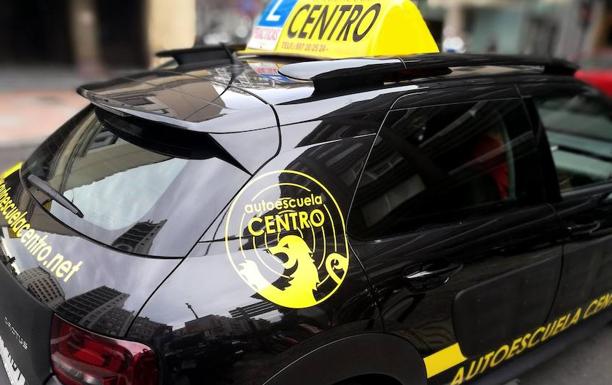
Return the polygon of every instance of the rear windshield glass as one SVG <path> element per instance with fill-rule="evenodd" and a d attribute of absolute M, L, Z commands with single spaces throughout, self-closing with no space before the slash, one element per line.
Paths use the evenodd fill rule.
<path fill-rule="evenodd" d="M 55 217 L 78 232 L 114 248 L 134 254 L 173 257 L 186 255 L 227 203 L 247 180 L 248 175 L 232 164 L 216 148 L 205 156 L 200 155 L 196 158 L 159 151 L 159 141 L 147 145 L 146 140 L 138 140 L 99 118 L 91 106 L 71 120 L 43 144 L 32 156 L 23 168 L 23 180 L 38 201 Z M 42 192 L 28 180 L 30 174 L 40 178 L 75 206 L 83 214 L 82 218 Z M 205 134 L 201 134 L 201 143 L 189 143 L 193 147 L 210 145 L 210 138 Z"/>

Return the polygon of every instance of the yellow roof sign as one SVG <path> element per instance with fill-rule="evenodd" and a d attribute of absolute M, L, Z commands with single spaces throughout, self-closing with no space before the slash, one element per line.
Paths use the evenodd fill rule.
<path fill-rule="evenodd" d="M 254 53 L 277 54 L 332 59 L 360 57 L 393 56 L 440 52 L 417 7 L 409 0 L 272 0 L 264 10 L 255 26 L 246 52 Z"/>

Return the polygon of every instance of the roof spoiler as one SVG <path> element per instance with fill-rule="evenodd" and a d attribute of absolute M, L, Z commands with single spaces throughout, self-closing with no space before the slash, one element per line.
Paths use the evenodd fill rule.
<path fill-rule="evenodd" d="M 512 66 L 543 67 L 543 72 L 552 75 L 562 75 L 573 76 L 579 67 L 575 64 L 562 59 L 533 57 L 529 56 L 460 54 L 425 54 L 394 58 L 362 58 L 307 62 L 284 65 L 280 70 L 281 74 L 294 79 L 314 82 L 317 89 L 327 89 L 336 84 L 335 89 L 354 80 L 361 84 L 370 80 L 380 81 L 395 76 L 403 79 L 427 76 L 434 76 L 443 73 L 451 73 L 451 68 L 462 67 L 495 66 Z"/>
<path fill-rule="evenodd" d="M 82 87 L 78 92 L 90 100 L 94 107 L 97 117 L 110 128 L 122 132 L 129 137 L 131 141 L 137 144 L 146 141 L 148 147 L 162 154 L 183 158 L 195 158 L 204 159 L 215 156 L 233 165 L 248 174 L 253 175 L 238 159 L 224 148 L 210 133 L 191 130 L 160 120 L 157 115 L 139 111 L 125 109 L 110 100 L 104 100 L 87 93 Z M 194 143 L 200 143 L 200 146 L 193 146 Z"/>

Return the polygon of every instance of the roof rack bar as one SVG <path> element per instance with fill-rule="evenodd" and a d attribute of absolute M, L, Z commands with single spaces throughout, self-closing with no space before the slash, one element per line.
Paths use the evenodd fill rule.
<path fill-rule="evenodd" d="M 339 80 L 349 78 L 362 78 L 370 76 L 381 76 L 399 74 L 403 71 L 409 71 L 414 72 L 421 76 L 426 76 L 429 71 L 434 74 L 440 71 L 456 67 L 499 66 L 527 66 L 544 67 L 544 73 L 562 75 L 573 75 L 579 67 L 566 60 L 550 58 L 542 58 L 526 56 L 497 55 L 459 54 L 426 54 L 395 58 L 346 59 L 309 62 L 290 64 L 281 68 L 280 72 L 284 75 L 294 79 L 310 81 L 317 83 Z"/>
<path fill-rule="evenodd" d="M 479 54 L 456 54 L 449 53 L 445 54 L 430 54 L 410 56 L 401 58 L 407 69 L 418 68 L 437 68 L 444 67 L 448 68 L 457 67 L 496 66 L 529 66 L 544 67 L 544 71 L 548 73 L 563 74 L 573 75 L 579 68 L 577 65 L 566 60 L 550 57 L 543 57 L 519 55 L 501 55 Z"/>
<path fill-rule="evenodd" d="M 245 45 L 238 44 L 234 45 L 218 44 L 220 45 L 198 46 L 192 48 L 163 51 L 157 53 L 156 56 L 161 58 L 172 57 L 179 65 L 200 63 L 213 62 L 228 62 L 233 64 L 237 61 L 234 55 L 235 52 L 245 49 Z"/>

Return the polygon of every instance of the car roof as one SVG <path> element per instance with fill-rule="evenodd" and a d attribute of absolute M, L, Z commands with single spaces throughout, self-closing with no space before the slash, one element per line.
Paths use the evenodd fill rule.
<path fill-rule="evenodd" d="M 162 52 L 162 55 L 175 59 L 154 70 L 126 76 L 113 80 L 81 87 L 78 92 L 100 107 L 116 112 L 180 127 L 184 129 L 206 132 L 237 132 L 272 127 L 278 123 L 269 106 L 295 105 L 322 99 L 393 87 L 430 82 L 443 83 L 447 80 L 472 79 L 498 81 L 500 77 L 535 75 L 546 76 L 573 75 L 578 67 L 563 60 L 520 56 L 441 54 L 416 55 L 394 58 L 365 58 L 317 61 L 291 57 L 238 55 L 223 45 L 223 50 L 228 56 L 219 55 L 219 51 L 209 48 Z"/>

